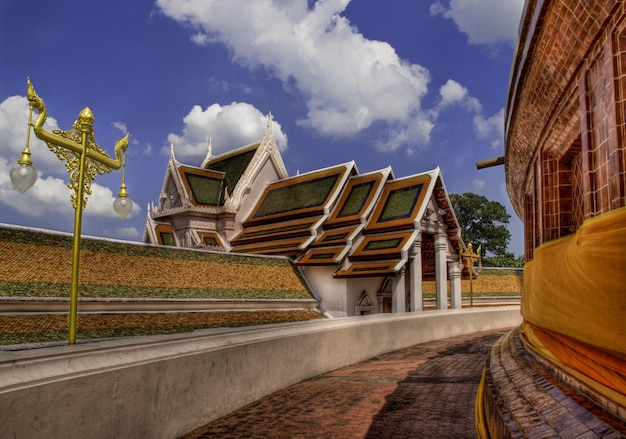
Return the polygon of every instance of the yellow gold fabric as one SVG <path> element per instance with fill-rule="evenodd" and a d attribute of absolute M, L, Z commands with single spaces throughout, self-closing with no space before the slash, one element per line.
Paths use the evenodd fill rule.
<path fill-rule="evenodd" d="M 524 341 L 545 357 L 564 368 L 601 393 L 622 405 L 626 403 L 626 272 L 626 207 L 596 217 L 585 222 L 576 233 L 544 244 L 536 249 L 534 259 L 526 264 L 524 275 L 521 313 L 526 321 L 521 327 Z"/>
<path fill-rule="evenodd" d="M 561 343 L 557 350 L 549 340 L 545 345 L 542 340 L 546 340 L 545 332 L 529 323 L 524 321 L 520 327 L 521 339 L 525 344 L 558 367 L 582 382 L 600 394 L 613 401 L 623 407 L 626 407 L 626 395 L 623 388 L 624 378 L 623 374 L 616 373 L 610 369 L 605 369 L 604 365 L 596 362 L 593 358 L 581 355 L 575 350 L 569 351 L 572 344 Z M 608 382 L 604 380 L 609 386 L 605 385 L 601 382 L 594 379 L 589 375 L 611 377 L 611 374 L 619 379 L 614 381 L 610 379 Z M 579 359 L 587 357 L 585 362 L 576 361 L 572 362 L 570 360 L 577 357 Z M 622 386 L 621 391 L 614 386 Z M 579 369 L 582 363 L 583 367 Z M 594 371 L 590 374 L 590 370 Z"/>
<path fill-rule="evenodd" d="M 594 218 L 585 222 L 576 233 L 544 244 L 536 249 L 534 259 L 525 266 L 521 313 L 524 318 L 538 327 L 551 330 L 600 349 L 619 354 L 626 354 L 626 323 L 624 318 L 626 313 L 626 207 Z"/>
<path fill-rule="evenodd" d="M 489 429 L 486 418 L 483 401 L 485 391 L 486 381 L 486 368 L 483 368 L 483 370 L 481 378 L 477 392 L 475 403 L 475 424 L 476 434 L 478 439 L 489 439 Z"/>

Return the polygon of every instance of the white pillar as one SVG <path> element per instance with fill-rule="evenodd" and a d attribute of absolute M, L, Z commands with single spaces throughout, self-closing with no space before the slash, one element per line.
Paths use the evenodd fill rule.
<path fill-rule="evenodd" d="M 446 259 L 447 249 L 447 235 L 440 233 L 434 236 L 435 264 L 436 292 L 436 308 L 439 310 L 448 308 L 447 303 L 447 263 Z"/>
<path fill-rule="evenodd" d="M 392 280 L 392 313 L 401 313 L 406 312 L 406 307 L 405 268 L 403 267 Z"/>
<path fill-rule="evenodd" d="M 457 262 L 449 262 L 450 293 L 451 303 L 451 309 L 462 309 L 461 273 L 462 274 L 463 265 Z"/>
<path fill-rule="evenodd" d="M 411 311 L 414 312 L 423 310 L 423 290 L 422 285 L 423 273 L 422 268 L 421 237 L 420 235 L 414 243 L 412 250 L 412 258 L 410 261 L 410 289 L 409 293 L 410 295 Z"/>

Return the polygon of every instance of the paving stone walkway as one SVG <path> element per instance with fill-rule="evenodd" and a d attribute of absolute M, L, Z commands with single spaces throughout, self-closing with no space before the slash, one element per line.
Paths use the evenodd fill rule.
<path fill-rule="evenodd" d="M 301 382 L 268 396 L 192 432 L 184 439 L 225 438 L 345 439 L 462 438 L 475 438 L 474 417 L 474 402 L 481 374 L 491 347 L 498 338 L 509 330 L 498 330 L 478 333 L 426 343 L 399 350 Z"/>

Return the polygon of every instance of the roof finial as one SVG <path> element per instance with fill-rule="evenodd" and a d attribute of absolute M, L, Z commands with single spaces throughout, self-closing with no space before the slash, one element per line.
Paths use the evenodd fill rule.
<path fill-rule="evenodd" d="M 174 160 L 175 159 L 174 150 L 174 143 L 172 142 L 170 142 L 170 158 Z"/>
<path fill-rule="evenodd" d="M 267 129 L 270 130 L 272 129 L 272 115 L 271 111 L 268 112 L 267 121 Z"/>
<path fill-rule="evenodd" d="M 200 166 L 202 168 L 206 168 L 206 167 L 210 161 L 213 156 L 212 151 L 212 139 L 210 136 L 208 139 L 207 153 Z"/>

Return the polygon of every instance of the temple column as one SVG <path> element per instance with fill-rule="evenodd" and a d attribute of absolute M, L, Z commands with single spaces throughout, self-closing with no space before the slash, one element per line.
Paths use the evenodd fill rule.
<path fill-rule="evenodd" d="M 448 308 L 447 303 L 447 262 L 446 258 L 447 250 L 447 235 L 439 233 L 434 236 L 435 264 L 436 294 L 436 308 L 439 310 Z"/>
<path fill-rule="evenodd" d="M 423 290 L 422 285 L 423 273 L 422 269 L 421 234 L 415 241 L 412 250 L 412 258 L 410 261 L 410 301 L 411 307 L 410 311 L 414 312 L 423 310 Z"/>
<path fill-rule="evenodd" d="M 450 293 L 451 309 L 462 309 L 461 273 L 462 274 L 463 265 L 457 262 L 449 262 Z"/>
<path fill-rule="evenodd" d="M 401 313 L 406 312 L 406 291 L 405 268 L 403 267 L 392 280 L 392 313 Z"/>

